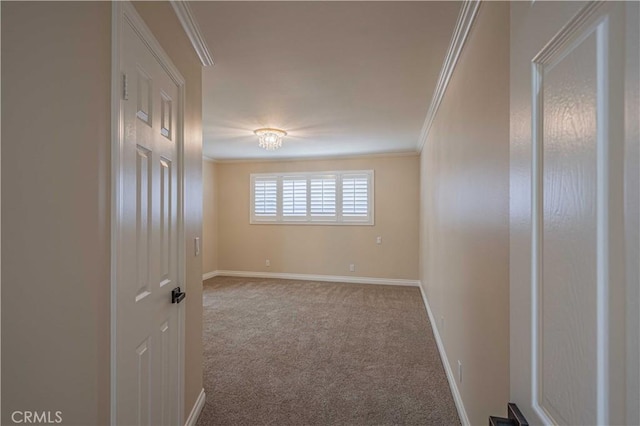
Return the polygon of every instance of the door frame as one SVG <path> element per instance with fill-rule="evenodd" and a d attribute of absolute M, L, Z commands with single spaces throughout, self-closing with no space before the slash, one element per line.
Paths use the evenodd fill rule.
<path fill-rule="evenodd" d="M 121 55 L 123 51 L 123 30 L 125 23 L 131 26 L 176 85 L 178 89 L 178 96 L 176 108 L 177 181 L 177 193 L 178 273 L 179 284 L 183 287 L 186 283 L 184 225 L 184 118 L 185 80 L 135 9 L 131 2 L 126 0 L 112 3 L 111 128 L 111 257 L 110 356 L 110 423 L 116 426 L 117 404 L 117 327 L 117 280 L 120 263 L 120 246 L 122 227 L 123 202 L 122 198 L 124 181 L 123 171 L 124 123 L 121 101 L 125 89 L 121 69 Z M 178 304 L 178 373 L 179 399 L 177 405 L 180 424 L 184 421 L 185 314 L 185 304 Z"/>

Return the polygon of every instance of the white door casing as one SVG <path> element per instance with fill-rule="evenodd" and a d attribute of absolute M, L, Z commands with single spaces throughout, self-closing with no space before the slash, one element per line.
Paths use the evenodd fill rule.
<path fill-rule="evenodd" d="M 119 425 L 178 425 L 183 418 L 184 304 L 172 304 L 171 289 L 184 285 L 183 204 L 183 113 L 184 80 L 129 2 L 113 2 L 113 72 L 112 229 L 112 276 L 111 423 Z"/>
<path fill-rule="evenodd" d="M 638 327 L 637 317 L 625 314 L 631 306 L 637 306 L 638 280 L 637 271 L 629 274 L 626 265 L 638 263 L 638 132 L 626 124 L 630 119 L 638 123 L 637 104 L 638 65 L 629 52 L 638 49 L 638 4 L 618 2 L 537 2 L 512 4 L 511 34 L 511 220 L 510 293 L 511 400 L 518 404 L 531 424 L 638 424 Z"/>

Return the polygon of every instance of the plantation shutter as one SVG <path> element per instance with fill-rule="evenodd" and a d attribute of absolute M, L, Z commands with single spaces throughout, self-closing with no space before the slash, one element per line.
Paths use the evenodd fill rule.
<path fill-rule="evenodd" d="M 250 214 L 250 224 L 278 224 L 355 225 L 374 225 L 374 170 L 352 170 L 344 171 L 278 173 L 250 174 L 251 189 Z"/>
<path fill-rule="evenodd" d="M 312 177 L 310 180 L 310 211 L 312 217 L 329 218 L 336 216 L 336 176 L 325 176 L 323 177 Z"/>
<path fill-rule="evenodd" d="M 306 217 L 307 213 L 307 178 L 283 178 L 282 183 L 282 210 L 283 216 L 290 217 Z"/>
<path fill-rule="evenodd" d="M 342 178 L 342 215 L 346 218 L 362 218 L 366 219 L 368 217 L 369 199 L 369 183 L 368 175 L 362 174 L 345 174 Z"/>
<path fill-rule="evenodd" d="M 254 183 L 254 215 L 257 217 L 276 217 L 277 213 L 277 179 L 274 178 L 270 179 L 256 179 Z"/>

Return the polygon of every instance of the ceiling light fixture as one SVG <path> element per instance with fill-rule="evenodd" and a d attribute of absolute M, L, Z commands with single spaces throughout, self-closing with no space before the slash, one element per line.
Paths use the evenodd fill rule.
<path fill-rule="evenodd" d="M 253 131 L 258 136 L 259 140 L 259 146 L 264 149 L 269 151 L 279 149 L 282 145 L 282 138 L 287 135 L 287 132 L 283 130 L 272 128 L 263 128 Z"/>

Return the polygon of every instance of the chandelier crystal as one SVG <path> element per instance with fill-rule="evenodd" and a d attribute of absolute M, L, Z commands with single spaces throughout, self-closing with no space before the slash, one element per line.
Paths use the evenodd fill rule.
<path fill-rule="evenodd" d="M 259 146 L 264 149 L 270 151 L 278 149 L 282 146 L 282 138 L 287 135 L 287 132 L 283 130 L 272 128 L 263 128 L 253 131 L 258 136 L 259 140 Z"/>

